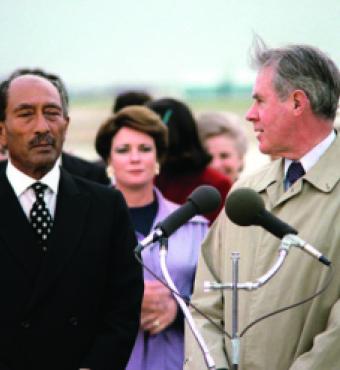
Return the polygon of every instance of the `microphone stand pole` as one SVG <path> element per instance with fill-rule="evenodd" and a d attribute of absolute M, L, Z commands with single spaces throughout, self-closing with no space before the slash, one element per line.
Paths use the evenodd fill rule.
<path fill-rule="evenodd" d="M 216 366 L 212 357 L 209 352 L 208 348 L 202 336 L 199 332 L 197 328 L 193 318 L 185 302 L 181 297 L 168 271 L 166 263 L 166 259 L 168 243 L 168 239 L 164 237 L 160 239 L 160 249 L 159 253 L 160 257 L 160 264 L 163 275 L 167 284 L 176 294 L 173 293 L 173 297 L 177 302 L 182 311 L 193 334 L 200 348 L 205 360 L 208 370 L 216 370 Z"/>
<path fill-rule="evenodd" d="M 240 257 L 240 252 L 233 252 L 231 257 L 232 261 L 232 334 L 231 338 L 232 352 L 231 358 L 232 362 L 232 370 L 238 370 L 239 358 L 240 338 L 238 334 L 238 265 Z"/>
<path fill-rule="evenodd" d="M 232 282 L 228 283 L 204 282 L 204 290 L 207 292 L 211 290 L 223 290 L 228 289 L 232 291 L 232 335 L 231 339 L 232 351 L 232 370 L 238 370 L 239 366 L 240 350 L 240 339 L 238 331 L 238 293 L 239 289 L 250 291 L 258 289 L 270 280 L 280 269 L 288 253 L 291 246 L 293 246 L 292 241 L 288 238 L 283 238 L 279 250 L 279 255 L 273 266 L 263 275 L 254 282 L 238 283 L 238 265 L 240 257 L 239 252 L 232 252 Z"/>

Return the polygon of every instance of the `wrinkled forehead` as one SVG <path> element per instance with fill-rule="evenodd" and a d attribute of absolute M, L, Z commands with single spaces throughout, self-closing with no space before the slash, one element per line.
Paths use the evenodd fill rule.
<path fill-rule="evenodd" d="M 39 76 L 31 75 L 23 75 L 17 77 L 11 81 L 8 90 L 7 107 L 14 105 L 21 104 L 36 104 L 41 103 L 45 101 L 49 103 L 57 104 L 61 106 L 61 98 L 58 90 L 51 82 L 44 78 Z"/>

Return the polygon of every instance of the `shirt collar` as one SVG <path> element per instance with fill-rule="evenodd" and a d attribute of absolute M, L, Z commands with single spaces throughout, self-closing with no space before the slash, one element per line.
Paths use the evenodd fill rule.
<path fill-rule="evenodd" d="M 311 150 L 307 153 L 299 160 L 303 167 L 305 171 L 306 172 L 310 170 L 317 162 L 330 146 L 332 144 L 336 137 L 335 131 L 333 129 L 330 134 L 322 141 Z M 289 159 L 285 158 L 284 167 L 284 172 L 285 176 L 286 176 L 288 169 L 289 166 L 293 161 Z"/>
<path fill-rule="evenodd" d="M 37 180 L 30 177 L 19 170 L 14 166 L 9 157 L 6 172 L 6 174 L 10 183 L 13 188 L 15 193 L 18 197 L 30 187 L 33 183 L 37 181 Z M 53 168 L 44 176 L 38 181 L 48 186 L 51 191 L 56 194 L 57 193 L 60 176 L 60 168 L 58 162 L 56 162 Z"/>

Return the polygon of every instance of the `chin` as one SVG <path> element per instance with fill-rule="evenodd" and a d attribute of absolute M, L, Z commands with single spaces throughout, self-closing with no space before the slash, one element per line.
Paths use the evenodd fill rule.
<path fill-rule="evenodd" d="M 39 156 L 33 160 L 34 165 L 38 168 L 47 168 L 51 169 L 54 165 L 58 157 L 55 153 L 51 153 L 47 155 L 46 154 Z"/>

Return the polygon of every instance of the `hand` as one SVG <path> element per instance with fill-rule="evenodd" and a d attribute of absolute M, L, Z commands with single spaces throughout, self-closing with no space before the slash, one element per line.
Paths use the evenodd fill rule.
<path fill-rule="evenodd" d="M 142 305 L 141 320 L 141 326 L 143 330 L 148 331 L 152 335 L 157 334 L 167 327 L 175 320 L 177 313 L 177 303 L 171 294 L 170 290 L 158 281 L 144 281 L 144 293 Z"/>

